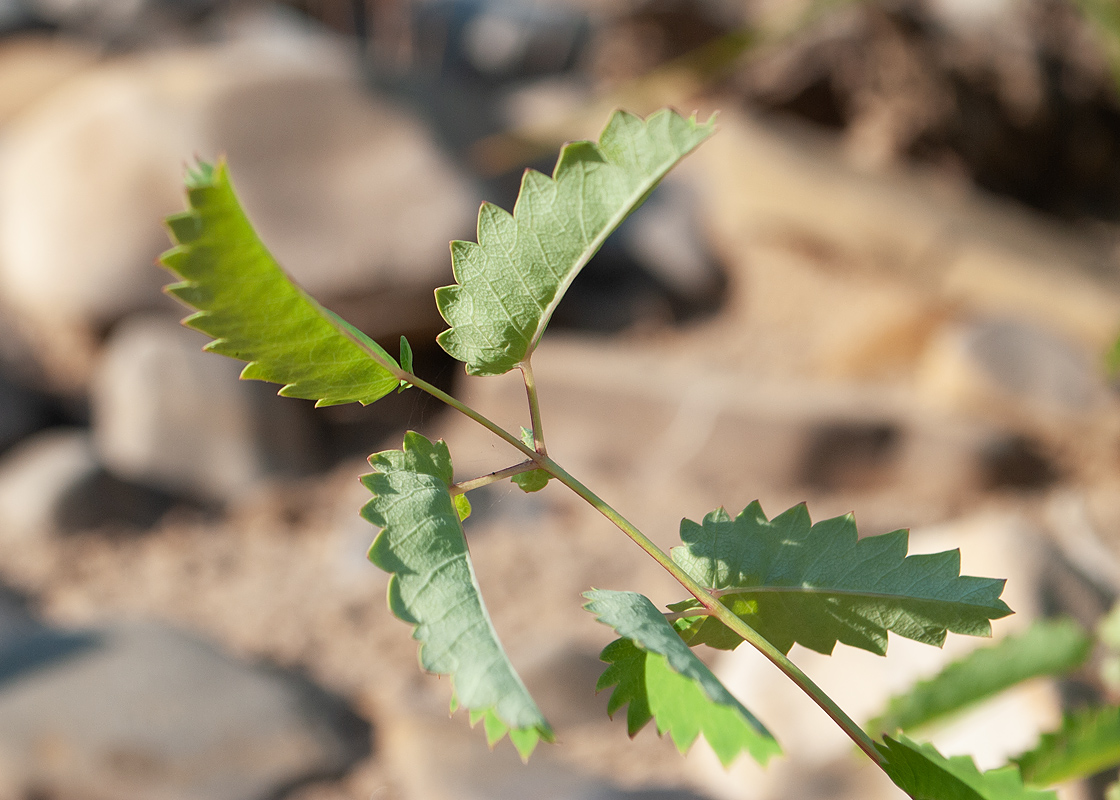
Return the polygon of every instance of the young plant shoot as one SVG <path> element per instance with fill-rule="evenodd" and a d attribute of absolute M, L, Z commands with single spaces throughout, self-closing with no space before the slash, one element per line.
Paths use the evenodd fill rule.
<path fill-rule="evenodd" d="M 969 757 L 947 757 L 885 725 L 876 739 L 852 719 L 786 656 L 794 642 L 828 655 L 838 642 L 884 655 L 889 633 L 940 647 L 948 633 L 990 636 L 990 622 L 1012 613 L 1000 598 L 1003 580 L 960 575 L 959 551 L 909 556 L 906 531 L 859 539 L 851 515 L 813 523 L 804 504 L 769 519 L 756 501 L 734 517 L 721 508 L 681 526 L 681 544 L 668 554 L 549 456 L 531 359 L 567 289 L 608 237 L 652 192 L 667 172 L 715 132 L 715 124 L 664 109 L 645 119 L 620 111 L 612 116 L 598 141 L 565 144 L 551 176 L 527 170 L 512 214 L 490 204 L 481 205 L 476 242 L 451 242 L 453 283 L 436 291 L 436 303 L 448 327 L 436 341 L 472 375 L 491 376 L 519 370 L 524 379 L 531 430 L 509 431 L 413 373 L 410 345 L 402 339 L 399 362 L 370 338 L 316 302 L 288 278 L 252 229 L 235 195 L 226 163 L 199 163 L 186 177 L 189 210 L 167 219 L 175 244 L 161 262 L 182 279 L 166 290 L 196 311 L 184 323 L 213 338 L 205 349 L 246 362 L 242 377 L 279 383 L 281 395 L 311 399 L 318 405 L 373 403 L 390 392 L 411 389 L 428 393 L 483 426 L 521 454 L 516 463 L 490 474 L 456 483 L 448 446 L 407 432 L 400 448 L 371 455 L 372 473 L 361 478 L 372 497 L 360 513 L 380 530 L 369 552 L 372 562 L 390 574 L 389 610 L 412 627 L 424 670 L 451 678 L 453 708 L 465 708 L 472 726 L 480 721 L 492 745 L 507 735 L 524 759 L 555 735 L 503 649 L 484 603 L 464 535 L 470 490 L 507 479 L 529 492 L 557 482 L 587 501 L 680 583 L 682 600 L 663 611 L 635 591 L 588 590 L 585 609 L 620 638 L 605 648 L 599 689 L 611 688 L 610 714 L 624 706 L 631 737 L 652 720 L 684 752 L 702 734 L 725 766 L 744 753 L 764 764 L 781 750 L 768 728 L 735 698 L 693 652 L 700 644 L 727 650 L 746 642 L 763 653 L 818 705 L 886 775 L 915 800 L 1054 798 L 1054 793 L 1026 787 L 1017 764 L 982 774 Z M 914 711 L 900 702 L 889 709 L 890 720 L 944 712 L 944 707 Z M 1067 774 L 1032 757 L 1020 762 L 1041 775 Z"/>

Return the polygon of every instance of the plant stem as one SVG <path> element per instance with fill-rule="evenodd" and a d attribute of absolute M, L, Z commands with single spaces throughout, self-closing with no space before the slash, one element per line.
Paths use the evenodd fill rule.
<path fill-rule="evenodd" d="M 518 464 L 472 479 L 454 484 L 450 487 L 450 491 L 453 496 L 467 492 L 538 468 L 537 462 L 531 460 L 527 460 Z"/>
<path fill-rule="evenodd" d="M 547 455 L 537 391 L 530 359 L 528 356 L 519 366 L 523 374 L 528 400 L 535 450 L 542 455 Z"/>
<path fill-rule="evenodd" d="M 884 768 L 884 761 L 869 735 L 799 668 L 784 654 L 732 612 L 707 590 L 695 581 L 649 538 L 608 504 L 542 452 L 536 452 L 515 436 L 483 415 L 429 383 L 398 367 L 391 370 L 399 378 L 424 391 L 472 419 L 523 453 L 532 467 L 543 469 L 582 498 L 609 520 L 666 570 L 716 618 L 757 649 L 818 704 L 822 709 L 877 766 Z M 535 395 L 530 371 L 526 375 L 526 384 L 532 399 Z M 525 464 L 498 471 L 495 475 L 511 470 L 521 471 Z M 533 423 L 536 432 L 539 419 L 539 408 Z"/>
<path fill-rule="evenodd" d="M 581 497 L 613 523 L 666 570 L 716 618 L 757 649 L 818 704 L 824 711 L 872 761 L 882 768 L 884 761 L 869 735 L 799 668 L 784 654 L 721 603 L 677 565 L 668 555 L 631 523 L 593 492 L 546 456 L 541 463 L 542 468 Z"/>

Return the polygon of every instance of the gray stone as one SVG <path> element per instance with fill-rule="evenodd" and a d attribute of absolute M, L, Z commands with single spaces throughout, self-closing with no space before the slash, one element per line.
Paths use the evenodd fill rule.
<path fill-rule="evenodd" d="M 12 658 L 12 651 L 0 651 L 0 769 L 11 792 L 41 791 L 52 797 L 113 798 L 117 800 L 251 800 L 275 797 L 286 788 L 305 779 L 339 774 L 369 750 L 369 728 L 332 697 L 302 681 L 233 660 L 199 639 L 152 623 L 133 623 L 96 631 L 50 632 L 60 644 L 57 656 L 5 677 L 5 657 Z"/>
<path fill-rule="evenodd" d="M 93 383 L 91 398 L 94 440 L 101 460 L 111 472 L 122 478 L 190 496 L 231 501 L 286 465 L 295 465 L 302 457 L 316 467 L 314 435 L 300 401 L 275 398 L 275 388 L 261 383 L 237 380 L 242 363 L 202 351 L 206 338 L 166 317 L 140 316 L 121 323 L 107 343 Z M 285 459 L 285 463 L 275 463 L 269 456 Z"/>
<path fill-rule="evenodd" d="M 0 535 L 12 539 L 49 534 L 56 529 L 60 506 L 73 488 L 96 474 L 99 467 L 94 455 L 88 432 L 82 429 L 49 429 L 25 440 L 4 455 L 0 463 Z"/>
<path fill-rule="evenodd" d="M 1009 317 L 980 317 L 943 329 L 933 341 L 924 359 L 920 376 L 927 393 L 938 402 L 965 410 L 987 409 L 988 413 L 1005 414 L 1009 411 L 1051 420 L 1077 417 L 1102 409 L 1108 396 L 1101 370 L 1087 349 L 1036 323 Z"/>
<path fill-rule="evenodd" d="M 407 800 L 522 800 L 530 797 L 536 800 L 704 800 L 704 796 L 683 788 L 650 788 L 626 789 L 560 761 L 548 751 L 549 745 L 541 744 L 528 763 L 523 764 L 508 742 L 500 743 L 493 752 L 487 752 L 486 739 L 480 730 L 470 730 L 464 719 L 442 720 L 405 716 L 391 720 L 392 730 L 386 733 L 387 759 Z"/>

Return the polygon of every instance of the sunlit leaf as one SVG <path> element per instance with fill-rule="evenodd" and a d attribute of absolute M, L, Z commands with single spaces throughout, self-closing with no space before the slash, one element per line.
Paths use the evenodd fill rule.
<path fill-rule="evenodd" d="M 400 382 L 390 371 L 397 363 L 375 342 L 322 306 L 291 281 L 274 260 L 249 223 L 232 188 L 224 162 L 213 166 L 201 162 L 187 179 L 189 209 L 166 220 L 177 246 L 161 255 L 161 263 L 184 280 L 166 288 L 167 292 L 198 311 L 183 322 L 213 338 L 205 349 L 247 362 L 241 377 L 282 384 L 281 395 L 315 400 L 321 406 L 355 402 L 369 404 L 397 388 Z"/>

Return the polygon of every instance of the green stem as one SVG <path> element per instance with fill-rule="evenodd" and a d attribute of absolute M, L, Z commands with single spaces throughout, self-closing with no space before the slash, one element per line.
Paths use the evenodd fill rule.
<path fill-rule="evenodd" d="M 543 455 L 547 454 L 543 430 L 542 421 L 534 375 L 532 370 L 530 358 L 527 357 L 519 366 L 523 374 L 528 400 L 535 451 Z"/>
<path fill-rule="evenodd" d="M 608 504 L 543 453 L 536 452 L 510 433 L 483 415 L 429 383 L 396 366 L 390 372 L 469 417 L 523 453 L 535 468 L 543 469 L 582 498 L 609 520 L 666 570 L 716 618 L 757 649 L 818 704 L 823 710 L 876 765 L 883 769 L 884 761 L 869 735 L 799 668 L 784 654 L 732 612 L 702 586 L 695 581 L 649 538 Z"/>
<path fill-rule="evenodd" d="M 869 735 L 799 668 L 784 654 L 721 603 L 677 565 L 668 555 L 631 523 L 584 485 L 546 456 L 541 463 L 541 468 L 571 489 L 608 519 L 664 568 L 717 619 L 758 650 L 818 704 L 824 711 L 872 761 L 882 768 L 885 763 Z"/>
<path fill-rule="evenodd" d="M 454 484 L 450 487 L 450 494 L 455 495 L 462 494 L 511 477 L 539 468 L 536 462 L 527 460 L 518 464 L 472 479 Z"/>

